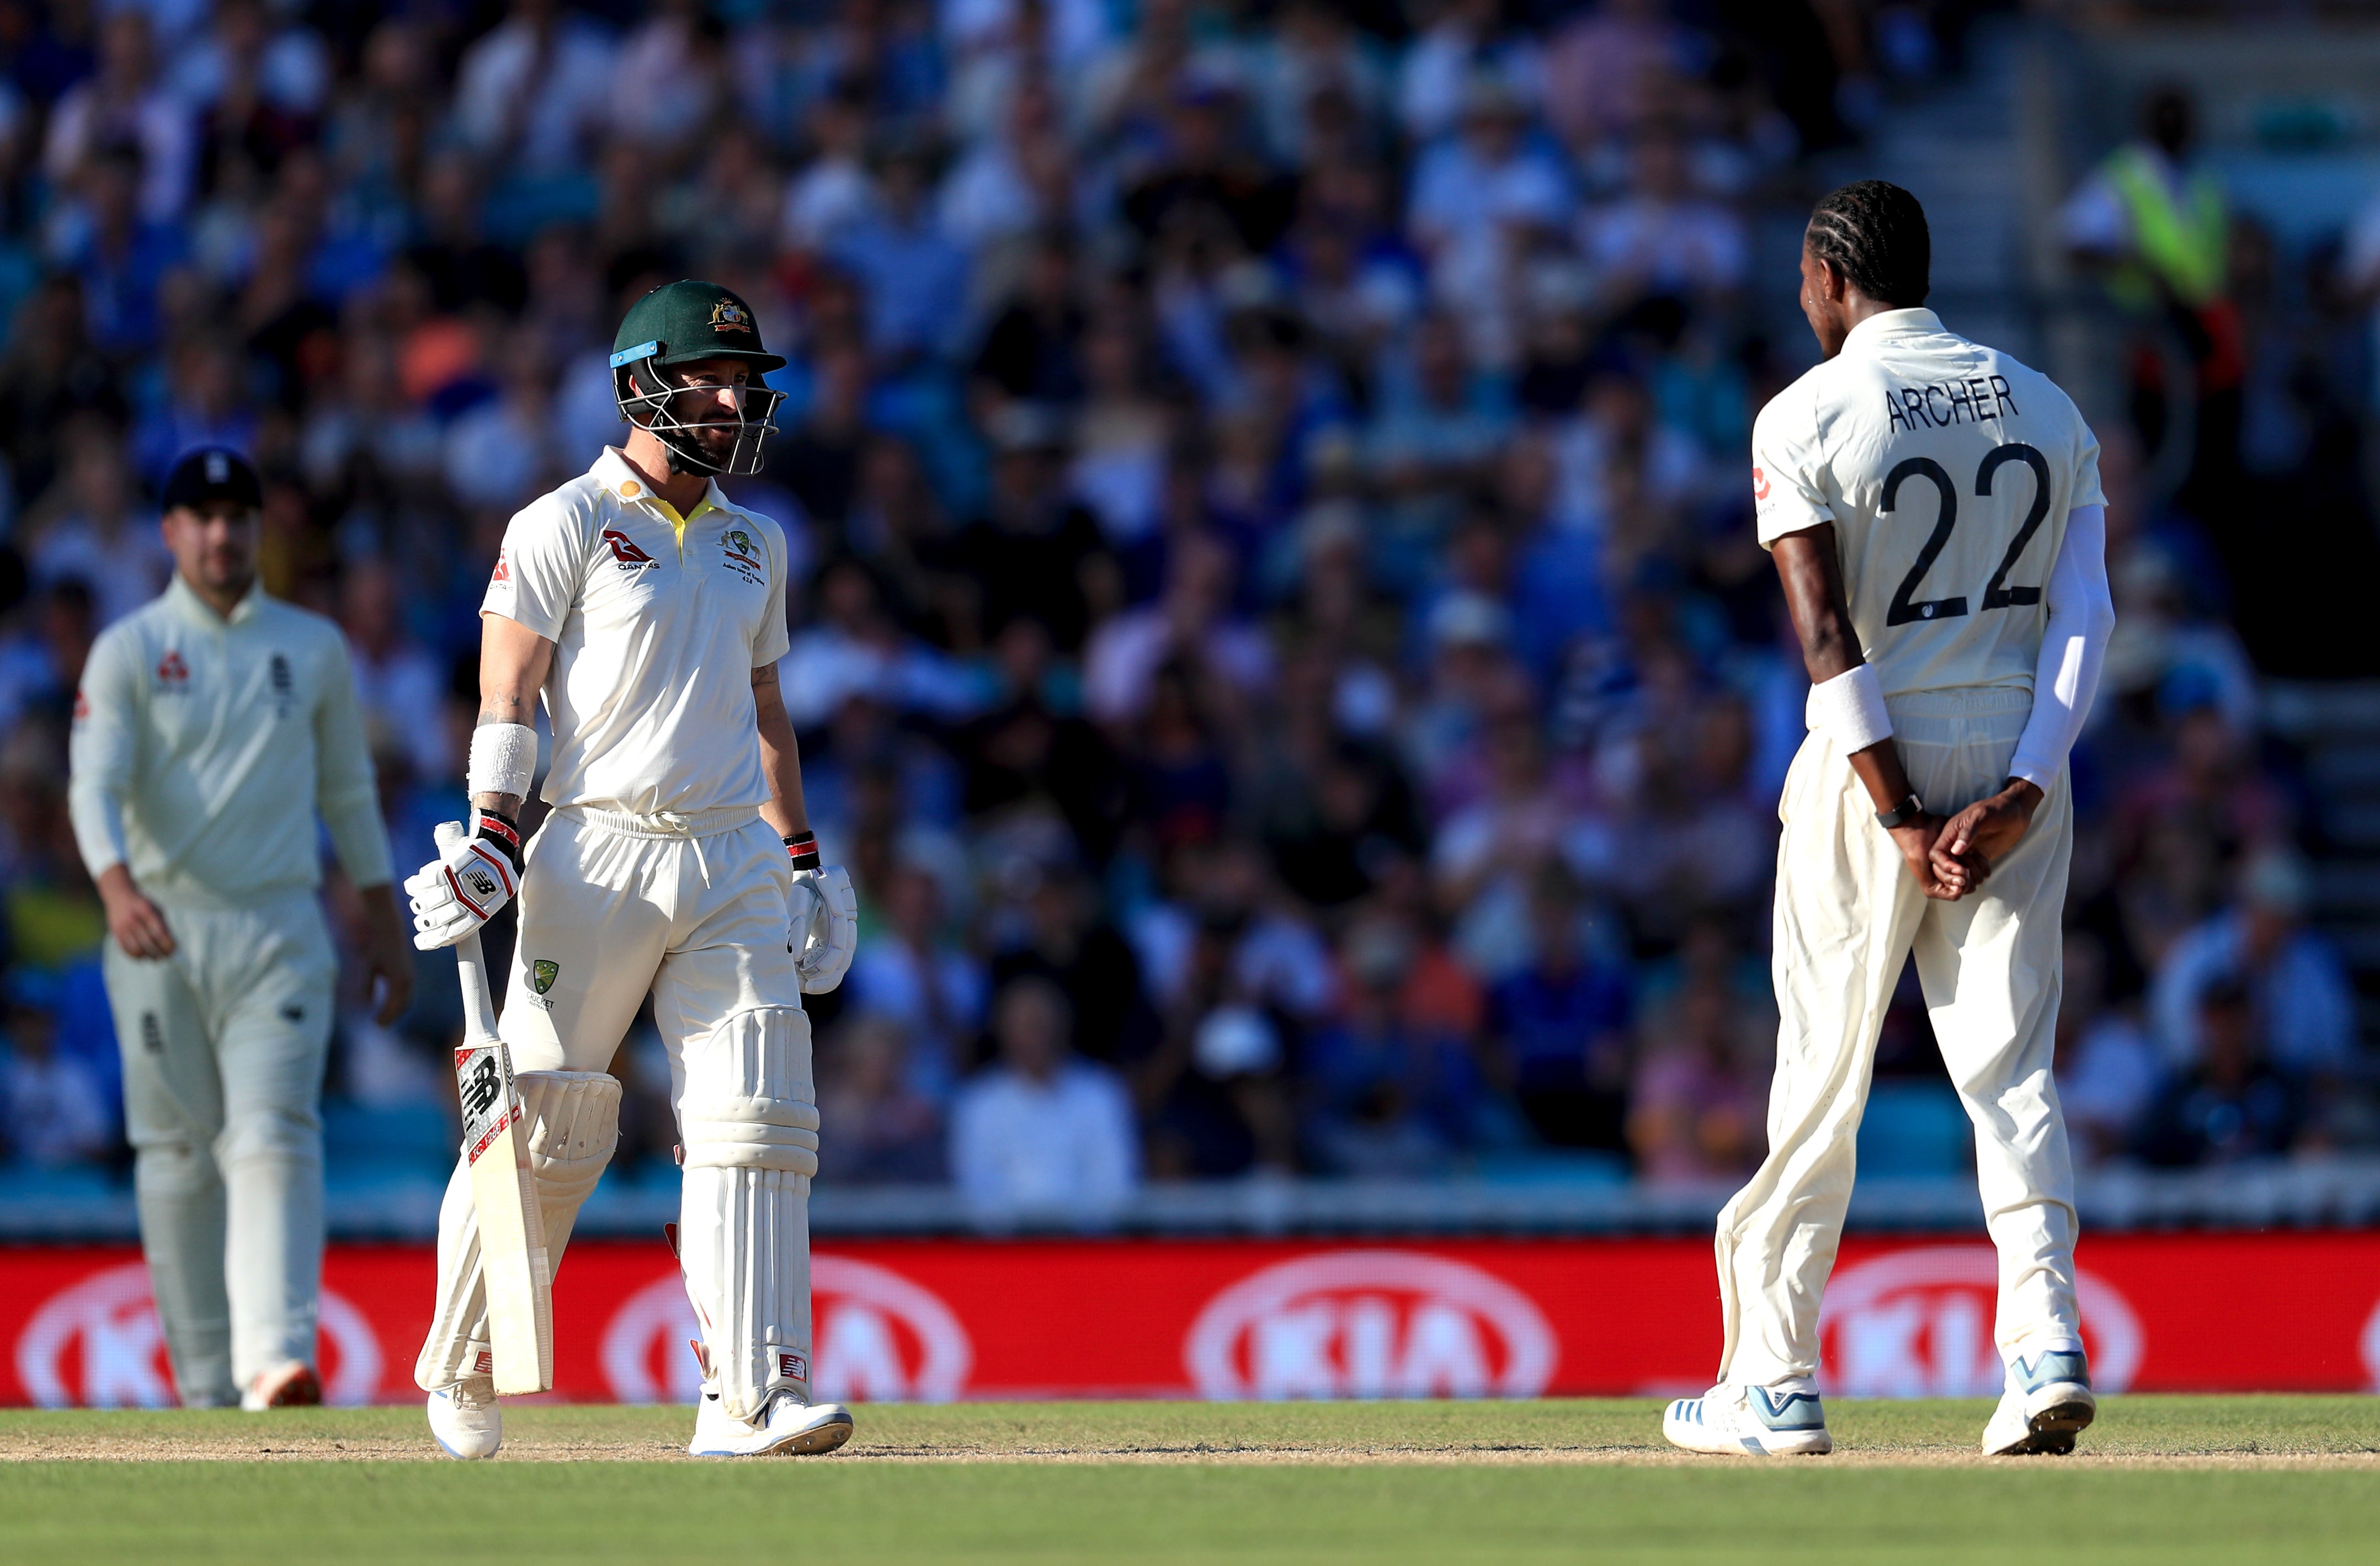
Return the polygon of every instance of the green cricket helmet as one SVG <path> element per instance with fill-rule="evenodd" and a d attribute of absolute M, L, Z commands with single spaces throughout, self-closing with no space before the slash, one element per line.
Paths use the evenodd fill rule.
<path fill-rule="evenodd" d="M 610 361 L 621 417 L 654 434 L 670 452 L 672 470 L 702 473 L 750 474 L 760 470 L 764 443 L 774 429 L 772 417 L 783 395 L 761 384 L 759 377 L 785 364 L 784 357 L 765 351 L 752 310 L 737 294 L 715 283 L 688 279 L 656 287 L 630 307 L 618 330 Z M 719 426 L 718 419 L 684 420 L 672 406 L 686 387 L 671 371 L 696 361 L 727 359 L 748 366 L 753 379 L 738 398 L 736 440 L 723 462 L 705 454 L 694 432 Z"/>

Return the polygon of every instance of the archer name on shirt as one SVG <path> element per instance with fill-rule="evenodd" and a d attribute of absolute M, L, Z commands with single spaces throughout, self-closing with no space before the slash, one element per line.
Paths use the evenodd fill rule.
<path fill-rule="evenodd" d="M 1893 429 L 1945 428 L 2019 415 L 2007 378 L 1997 375 L 1919 385 L 1887 386 L 1885 393 L 1888 417 Z"/>

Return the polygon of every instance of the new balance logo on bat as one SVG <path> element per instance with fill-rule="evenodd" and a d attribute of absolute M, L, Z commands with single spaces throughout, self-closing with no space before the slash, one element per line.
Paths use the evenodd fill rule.
<path fill-rule="evenodd" d="M 485 1114 L 493 1104 L 502 1091 L 502 1076 L 493 1053 L 483 1054 L 474 1068 L 471 1077 L 461 1088 L 466 1119 L 475 1119 Z"/>

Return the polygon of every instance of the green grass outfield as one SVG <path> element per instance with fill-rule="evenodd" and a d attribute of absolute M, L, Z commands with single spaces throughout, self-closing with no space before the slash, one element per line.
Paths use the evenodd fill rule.
<path fill-rule="evenodd" d="M 1973 1455 L 1985 1402 L 1831 1403 L 1838 1454 L 1822 1460 L 1691 1459 L 1658 1443 L 1657 1403 L 1640 1401 L 1330 1405 L 1030 1404 L 861 1408 L 857 1439 L 833 1458 L 695 1463 L 679 1455 L 691 1414 L 674 1410 L 514 1406 L 503 1459 L 484 1465 L 436 1461 L 415 1409 L 291 1411 L 277 1414 L 0 1412 L 0 1557 L 14 1565 L 169 1560 L 495 1561 L 758 1560 L 868 1566 L 892 1561 L 2012 1561 L 2029 1557 L 2123 1562 L 2380 1561 L 2380 1399 L 2135 1397 L 2111 1400 L 2075 1458 L 1985 1461 Z"/>

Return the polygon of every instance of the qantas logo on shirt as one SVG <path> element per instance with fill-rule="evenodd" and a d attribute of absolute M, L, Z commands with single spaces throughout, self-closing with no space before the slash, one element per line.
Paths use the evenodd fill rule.
<path fill-rule="evenodd" d="M 156 677 L 162 689 L 168 692 L 181 692 L 187 690 L 190 676 L 188 668 L 177 649 L 169 649 L 162 656 L 156 669 Z"/>
<path fill-rule="evenodd" d="M 504 551 L 500 549 L 498 559 L 494 566 L 491 580 L 492 585 L 505 583 L 511 579 L 506 556 Z"/>
<path fill-rule="evenodd" d="M 1769 496 L 1771 485 L 1762 467 L 1756 466 L 1752 469 L 1753 484 L 1753 492 L 1755 501 L 1766 500 Z"/>
<path fill-rule="evenodd" d="M 657 565 L 657 562 L 623 532 L 613 529 L 606 529 L 600 535 L 610 548 L 613 558 L 624 569 L 633 571 Z"/>

